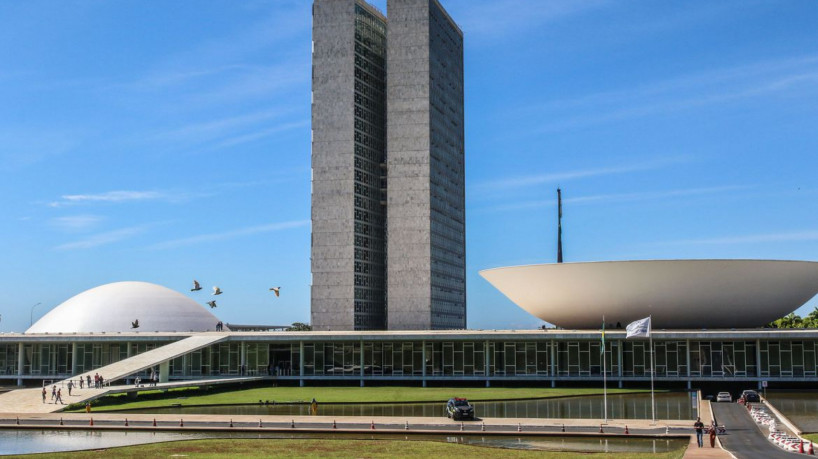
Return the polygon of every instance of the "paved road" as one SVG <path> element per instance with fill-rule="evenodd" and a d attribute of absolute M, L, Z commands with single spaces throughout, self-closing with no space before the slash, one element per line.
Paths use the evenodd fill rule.
<path fill-rule="evenodd" d="M 785 451 L 768 441 L 765 434 L 752 419 L 744 406 L 737 403 L 713 403 L 712 408 L 718 423 L 726 426 L 728 434 L 719 437 L 724 447 L 739 459 L 793 459 L 799 455 Z"/>

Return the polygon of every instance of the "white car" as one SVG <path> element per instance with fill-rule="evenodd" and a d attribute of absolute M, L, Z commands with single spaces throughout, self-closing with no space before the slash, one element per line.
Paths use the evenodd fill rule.
<path fill-rule="evenodd" d="M 716 401 L 719 402 L 732 402 L 732 397 L 730 393 L 728 392 L 720 392 L 717 394 Z"/>

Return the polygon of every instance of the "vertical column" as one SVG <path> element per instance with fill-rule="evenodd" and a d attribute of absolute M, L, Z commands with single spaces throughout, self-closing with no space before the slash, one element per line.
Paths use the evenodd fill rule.
<path fill-rule="evenodd" d="M 242 340 L 240 343 L 240 376 L 246 376 L 246 343 Z M 302 351 L 303 353 L 303 348 Z"/>
<path fill-rule="evenodd" d="M 131 342 L 127 342 L 126 345 L 127 346 L 126 350 L 126 354 L 127 358 L 130 358 L 132 355 Z"/>
<path fill-rule="evenodd" d="M 73 342 L 72 345 L 71 370 L 70 368 L 69 374 L 73 375 L 76 374 L 77 364 L 78 345 L 77 342 Z"/>
<path fill-rule="evenodd" d="M 617 343 L 617 350 L 618 372 L 618 387 L 621 388 L 623 387 L 623 349 L 624 341 L 620 339 Z"/>
<path fill-rule="evenodd" d="M 303 340 L 299 340 L 299 377 L 300 375 L 299 386 L 304 387 L 304 349 L 304 344 Z"/>
<path fill-rule="evenodd" d="M 689 339 L 686 342 L 686 363 L 687 371 L 686 369 L 687 383 L 687 388 L 690 389 L 692 388 L 691 369 L 691 346 L 690 348 L 691 343 Z"/>
<path fill-rule="evenodd" d="M 552 377 L 551 382 L 551 388 L 556 387 L 557 366 L 556 365 L 556 342 L 552 339 L 550 342 L 550 357 L 551 355 L 550 363 L 551 375 Z"/>
<path fill-rule="evenodd" d="M 490 381 L 489 377 L 491 373 L 490 370 L 490 361 L 491 363 L 489 352 L 489 343 L 487 339 L 484 343 L 484 351 L 485 369 L 486 383 L 486 387 L 490 387 Z"/>
<path fill-rule="evenodd" d="M 360 387 L 364 387 L 364 373 L 365 375 L 364 366 L 364 359 L 365 361 L 364 354 L 364 341 L 360 339 L 360 361 L 359 359 L 360 365 Z"/>
<path fill-rule="evenodd" d="M 23 383 L 22 378 L 23 374 L 24 360 L 24 346 L 21 341 L 18 345 L 18 365 L 17 372 L 18 376 L 17 385 L 22 387 Z"/>
<path fill-rule="evenodd" d="M 427 387 L 426 375 L 427 377 L 427 361 L 426 346 L 426 342 L 424 339 L 422 342 L 422 387 Z"/>
<path fill-rule="evenodd" d="M 761 362 L 760 339 L 756 339 L 756 375 L 758 383 L 758 389 L 761 390 L 761 379 L 762 375 Z"/>
<path fill-rule="evenodd" d="M 169 366 L 170 360 L 165 361 L 160 363 L 159 368 L 159 383 L 165 383 L 169 381 Z"/>

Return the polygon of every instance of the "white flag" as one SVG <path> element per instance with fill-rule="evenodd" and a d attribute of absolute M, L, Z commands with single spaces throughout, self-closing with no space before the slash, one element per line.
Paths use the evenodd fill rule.
<path fill-rule="evenodd" d="M 626 329 L 627 333 L 626 338 L 639 337 L 650 337 L 651 325 L 651 318 L 649 317 L 647 318 L 641 319 L 633 322 L 627 325 Z"/>

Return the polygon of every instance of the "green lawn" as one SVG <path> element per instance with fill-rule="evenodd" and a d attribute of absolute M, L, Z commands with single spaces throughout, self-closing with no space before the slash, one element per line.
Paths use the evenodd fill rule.
<path fill-rule="evenodd" d="M 170 442 L 100 450 L 68 453 L 53 453 L 15 457 L 26 458 L 61 458 L 74 459 L 94 457 L 103 458 L 137 458 L 178 456 L 200 458 L 318 458 L 322 459 L 343 458 L 388 458 L 399 457 L 410 458 L 461 459 L 465 457 L 519 458 L 566 459 L 582 458 L 645 459 L 679 459 L 684 455 L 685 447 L 666 453 L 571 453 L 513 450 L 428 441 L 363 440 L 326 440 L 248 439 L 213 439 Z"/>
<path fill-rule="evenodd" d="M 465 397 L 473 401 L 486 400 L 500 400 L 555 397 L 589 395 L 602 395 L 602 388 L 510 388 L 396 387 L 262 387 L 234 390 L 213 390 L 209 391 L 196 389 L 176 390 L 164 394 L 159 391 L 150 391 L 140 392 L 138 398 L 134 399 L 121 395 L 105 397 L 92 403 L 94 411 L 105 411 L 159 407 L 178 405 L 187 406 L 198 405 L 247 404 L 256 403 L 260 400 L 281 402 L 307 402 L 314 398 L 320 403 L 344 402 L 351 403 L 394 402 L 441 402 L 455 396 Z M 641 389 L 608 389 L 608 394 L 635 393 L 649 392 Z M 81 407 L 71 407 L 76 411 L 82 411 Z"/>
<path fill-rule="evenodd" d="M 801 436 L 805 438 L 805 439 L 809 439 L 812 442 L 818 442 L 818 433 L 812 433 L 810 434 L 805 434 Z"/>

